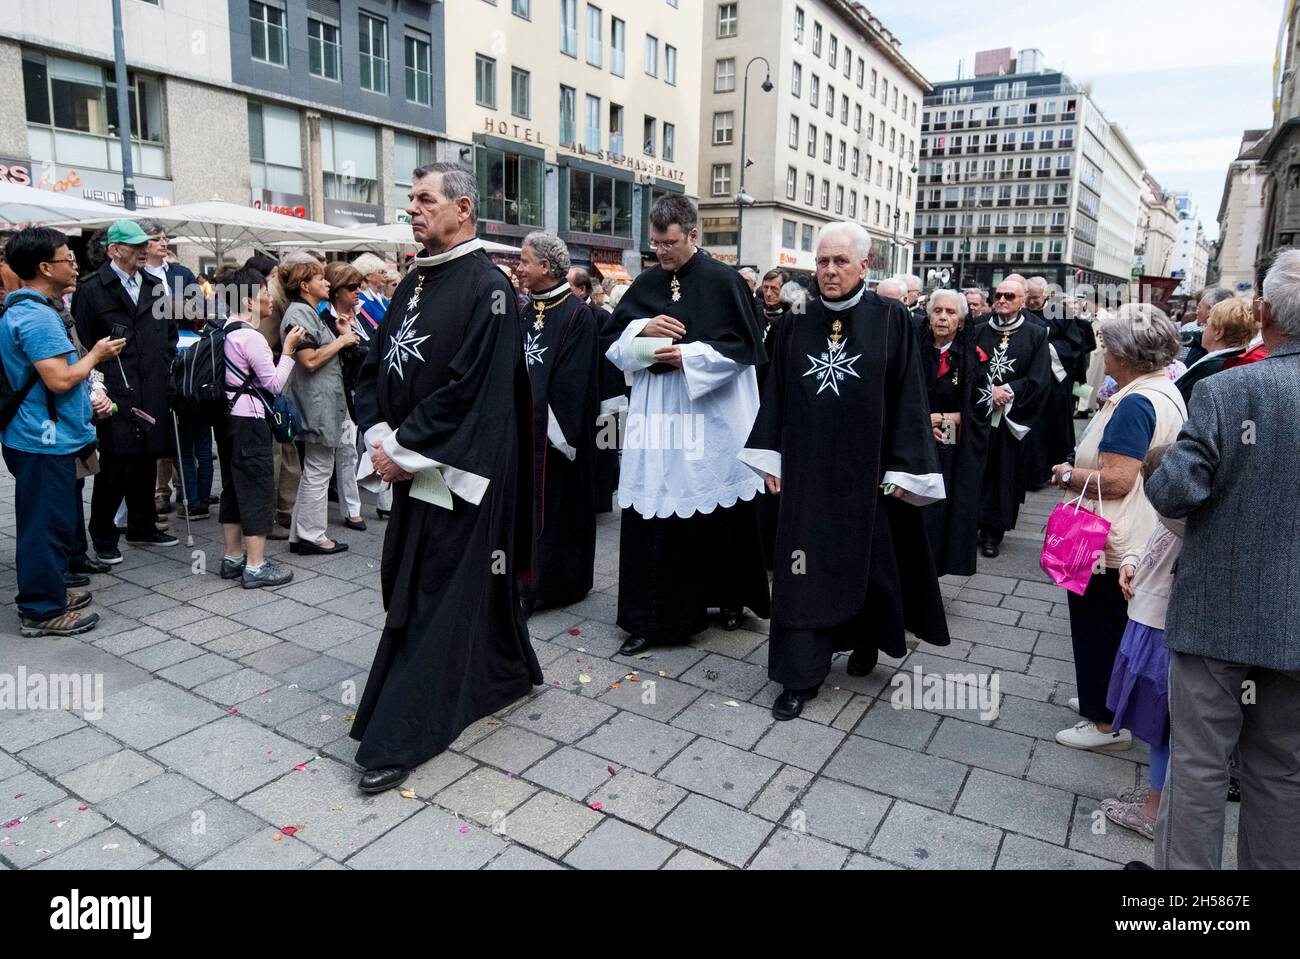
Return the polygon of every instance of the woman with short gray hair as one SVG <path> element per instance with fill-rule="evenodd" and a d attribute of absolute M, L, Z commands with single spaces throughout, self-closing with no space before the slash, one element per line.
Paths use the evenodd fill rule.
<path fill-rule="evenodd" d="M 1071 460 L 1053 468 L 1053 480 L 1070 502 L 1083 492 L 1083 505 L 1112 523 L 1098 565 L 1083 595 L 1068 594 L 1078 697 L 1069 703 L 1083 716 L 1081 722 L 1056 734 L 1057 743 L 1075 748 L 1121 750 L 1131 747 L 1130 731 L 1111 728 L 1115 713 L 1106 705 L 1109 681 L 1127 622 L 1127 604 L 1119 582 L 1123 556 L 1141 551 L 1158 522 L 1154 509 L 1146 499 L 1141 468 L 1150 448 L 1173 444 L 1187 416 L 1185 402 L 1165 371 L 1182 349 L 1177 327 L 1164 312 L 1150 304 L 1127 304 L 1101 323 L 1106 374 L 1117 383 L 1114 395 L 1091 421 Z"/>

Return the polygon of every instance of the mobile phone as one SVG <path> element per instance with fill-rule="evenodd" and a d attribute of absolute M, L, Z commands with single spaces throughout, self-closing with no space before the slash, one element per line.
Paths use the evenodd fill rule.
<path fill-rule="evenodd" d="M 110 338 L 114 340 L 127 338 L 128 332 L 128 327 L 124 324 L 118 323 L 113 326 L 111 331 Z"/>

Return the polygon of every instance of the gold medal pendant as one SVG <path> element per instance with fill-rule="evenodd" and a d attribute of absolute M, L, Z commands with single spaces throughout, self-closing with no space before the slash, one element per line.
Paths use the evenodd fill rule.
<path fill-rule="evenodd" d="M 672 293 L 671 299 L 675 303 L 681 301 L 681 288 L 679 280 L 675 275 L 671 281 L 670 286 Z"/>
<path fill-rule="evenodd" d="M 829 338 L 832 345 L 832 349 L 839 349 L 841 344 L 843 324 L 838 318 L 832 323 L 831 330 L 831 334 Z"/>
<path fill-rule="evenodd" d="M 539 331 L 543 330 L 545 321 L 545 312 L 543 307 L 539 304 L 535 306 L 537 311 L 533 327 L 535 331 Z"/>

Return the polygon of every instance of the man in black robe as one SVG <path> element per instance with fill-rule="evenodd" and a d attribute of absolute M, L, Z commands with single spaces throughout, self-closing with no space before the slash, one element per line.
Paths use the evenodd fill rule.
<path fill-rule="evenodd" d="M 612 318 L 613 341 L 606 356 L 633 379 L 619 489 L 621 520 L 618 625 L 630 634 L 619 653 L 632 656 L 653 644 L 681 643 L 707 627 L 709 608 L 720 608 L 724 630 L 739 628 L 745 607 L 766 619 L 770 602 L 753 499 L 761 493 L 764 483 L 736 459 L 758 411 L 756 369 L 766 358 L 748 288 L 737 272 L 698 249 L 698 210 L 686 197 L 670 196 L 658 200 L 651 213 L 650 233 L 660 264 L 639 276 L 621 300 Z"/>
<path fill-rule="evenodd" d="M 522 588 L 526 609 L 537 609 L 569 605 L 583 599 L 592 589 L 596 538 L 594 474 L 600 372 L 599 335 L 595 314 L 565 281 L 570 262 L 567 246 L 558 238 L 538 231 L 525 238 L 516 273 L 531 299 L 525 316 L 524 353 L 533 396 L 533 468 L 535 549 L 530 578 Z"/>
<path fill-rule="evenodd" d="M 945 496 L 930 424 L 920 347 L 908 311 L 898 302 L 866 290 L 864 278 L 871 244 L 865 230 L 853 223 L 836 223 L 822 230 L 816 256 L 819 295 L 810 300 L 806 314 L 779 329 L 760 413 L 740 458 L 766 479 L 769 490 L 781 493 L 769 649 L 769 678 L 785 687 L 772 708 L 776 720 L 793 720 L 826 680 L 835 650 L 853 650 L 848 672 L 863 676 L 875 667 L 879 650 L 899 659 L 906 654 L 905 628 L 936 646 L 949 644 L 943 603 L 919 508 Z"/>
<path fill-rule="evenodd" d="M 987 380 L 978 386 L 977 403 L 984 405 L 991 429 L 980 508 L 979 536 L 982 556 L 996 558 L 1005 532 L 1015 526 L 1026 489 L 1020 445 L 1029 434 L 1049 395 L 1051 375 L 1047 329 L 1023 312 L 1027 288 L 1021 280 L 1010 277 L 1000 283 L 994 295 L 994 316 L 975 330 L 975 345 L 989 357 Z"/>
<path fill-rule="evenodd" d="M 760 326 L 764 345 L 768 352 L 769 361 L 756 368 L 760 398 L 764 390 L 771 357 L 770 345 L 774 345 L 777 331 L 791 310 L 790 305 L 783 299 L 782 291 L 786 281 L 785 274 L 779 270 L 773 270 L 764 275 L 760 288 L 761 301 Z M 773 567 L 776 533 L 779 508 L 779 495 L 770 493 L 759 498 L 756 504 L 765 566 L 770 572 Z"/>
<path fill-rule="evenodd" d="M 392 483 L 394 496 L 380 564 L 386 623 L 350 735 L 361 742 L 356 759 L 365 772 L 359 787 L 370 794 L 403 783 L 411 769 L 444 750 L 466 726 L 515 702 L 544 680 L 527 633 L 516 577 L 528 569 L 531 533 L 531 396 L 522 348 L 523 331 L 510 282 L 485 254 L 475 232 L 477 189 L 473 174 L 453 164 L 437 163 L 415 170 L 409 208 L 414 236 L 428 254 L 414 260 L 371 344 L 357 383 L 356 408 L 366 447 L 358 478 Z"/>

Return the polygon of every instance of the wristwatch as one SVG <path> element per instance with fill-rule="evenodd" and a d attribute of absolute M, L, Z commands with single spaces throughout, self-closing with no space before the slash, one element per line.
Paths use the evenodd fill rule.
<path fill-rule="evenodd" d="M 1062 473 L 1061 482 L 1063 488 L 1069 488 L 1071 481 L 1073 469 L 1071 468 Z"/>

